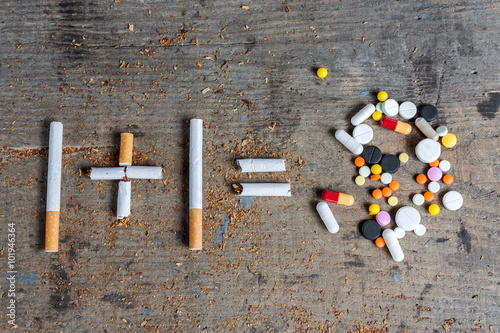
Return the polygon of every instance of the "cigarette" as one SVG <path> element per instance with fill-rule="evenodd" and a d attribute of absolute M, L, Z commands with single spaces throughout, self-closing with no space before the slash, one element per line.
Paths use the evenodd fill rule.
<path fill-rule="evenodd" d="M 241 172 L 275 172 L 286 171 L 285 163 L 285 159 L 237 159 L 237 163 L 241 168 Z"/>
<path fill-rule="evenodd" d="M 50 123 L 49 140 L 48 173 L 47 178 L 47 194 L 46 217 L 45 250 L 45 252 L 58 252 L 59 229 L 60 207 L 61 179 L 62 154 L 63 132 L 63 124 L 59 122 L 54 122 Z"/>
<path fill-rule="evenodd" d="M 239 195 L 242 196 L 291 196 L 291 188 L 290 183 L 240 183 L 242 190 Z"/>
<path fill-rule="evenodd" d="M 162 179 L 162 167 L 144 166 L 129 166 L 128 168 L 127 166 L 125 173 L 127 178 L 132 179 Z"/>
<path fill-rule="evenodd" d="M 93 168 L 91 169 L 90 178 L 93 180 L 120 180 L 124 179 L 125 175 L 125 167 L 104 167 L 102 168 Z"/>
<path fill-rule="evenodd" d="M 117 209 L 117 219 L 122 219 L 130 216 L 131 196 L 131 181 L 120 181 L 118 190 Z"/>
<path fill-rule="evenodd" d="M 133 143 L 133 134 L 131 133 L 121 133 L 120 136 L 120 146 L 119 165 L 122 166 L 130 166 L 132 165 Z"/>
<path fill-rule="evenodd" d="M 197 250 L 202 250 L 202 200 L 203 196 L 202 173 L 203 164 L 202 160 L 203 138 L 203 119 L 191 119 L 190 124 L 190 134 L 189 165 L 189 249 L 194 251 Z"/>

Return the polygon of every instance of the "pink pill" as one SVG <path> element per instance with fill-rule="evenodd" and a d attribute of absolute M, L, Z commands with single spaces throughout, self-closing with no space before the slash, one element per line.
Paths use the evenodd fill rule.
<path fill-rule="evenodd" d="M 428 170 L 427 175 L 427 177 L 432 181 L 439 181 L 442 177 L 442 170 L 438 167 L 432 167 Z"/>
<path fill-rule="evenodd" d="M 376 215 L 376 219 L 377 223 L 381 226 L 384 226 L 390 223 L 391 222 L 391 218 L 389 213 L 385 211 L 381 211 Z"/>

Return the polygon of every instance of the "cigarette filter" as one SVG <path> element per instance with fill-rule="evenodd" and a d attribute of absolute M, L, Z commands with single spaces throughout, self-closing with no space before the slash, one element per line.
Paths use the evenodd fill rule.
<path fill-rule="evenodd" d="M 122 219 L 126 217 L 130 216 L 131 196 L 131 181 L 120 181 L 118 190 L 117 209 L 117 219 Z"/>
<path fill-rule="evenodd" d="M 203 128 L 203 119 L 191 119 L 190 124 L 190 141 L 189 162 L 189 250 L 202 250 L 202 200 L 203 196 L 202 181 L 202 168 Z"/>
<path fill-rule="evenodd" d="M 133 146 L 133 134 L 131 133 L 121 133 L 120 136 L 120 146 L 119 165 L 122 166 L 131 166 L 132 164 Z"/>
<path fill-rule="evenodd" d="M 243 189 L 239 196 L 291 196 L 291 188 L 290 183 L 240 183 Z"/>
<path fill-rule="evenodd" d="M 241 168 L 241 172 L 278 172 L 286 170 L 285 163 L 285 159 L 237 159 L 237 163 Z"/>
<path fill-rule="evenodd" d="M 93 168 L 91 169 L 90 178 L 93 180 L 120 180 L 124 179 L 125 175 L 125 167 L 104 167 L 102 168 Z"/>
<path fill-rule="evenodd" d="M 127 166 L 125 173 L 128 179 L 162 179 L 162 167 L 144 166 L 129 166 L 128 168 Z"/>
<path fill-rule="evenodd" d="M 61 180 L 62 152 L 63 132 L 63 124 L 59 122 L 53 122 L 50 124 L 49 139 L 48 174 L 47 177 L 47 194 L 46 217 L 45 250 L 47 252 L 58 252 L 59 228 L 60 206 Z"/>

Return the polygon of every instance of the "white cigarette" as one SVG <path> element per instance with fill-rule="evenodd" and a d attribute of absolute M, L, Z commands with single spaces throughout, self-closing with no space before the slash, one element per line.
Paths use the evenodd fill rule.
<path fill-rule="evenodd" d="M 162 167 L 146 166 L 129 166 L 128 168 L 127 166 L 125 173 L 128 179 L 162 179 Z"/>
<path fill-rule="evenodd" d="M 131 196 L 131 181 L 120 181 L 118 190 L 117 209 L 117 219 L 122 219 L 126 217 L 130 216 Z"/>
<path fill-rule="evenodd" d="M 202 160 L 203 140 L 203 119 L 191 119 L 190 124 L 190 139 L 189 143 L 190 147 L 189 152 L 189 250 L 202 250 L 202 205 L 203 193 L 202 176 L 203 164 Z"/>
<path fill-rule="evenodd" d="M 63 124 L 59 122 L 54 122 L 50 123 L 49 140 L 48 173 L 47 178 L 47 194 L 46 219 L 45 252 L 58 252 L 59 228 L 60 206 L 61 182 L 62 154 L 63 132 Z"/>
<path fill-rule="evenodd" d="M 125 175 L 125 167 L 104 167 L 102 168 L 92 168 L 91 171 L 90 178 L 93 180 L 120 180 L 124 179 Z"/>
<path fill-rule="evenodd" d="M 239 196 L 291 196 L 291 188 L 290 183 L 240 183 L 243 189 Z"/>
<path fill-rule="evenodd" d="M 285 159 L 237 159 L 237 163 L 241 168 L 241 172 L 277 172 L 286 171 L 285 163 Z"/>

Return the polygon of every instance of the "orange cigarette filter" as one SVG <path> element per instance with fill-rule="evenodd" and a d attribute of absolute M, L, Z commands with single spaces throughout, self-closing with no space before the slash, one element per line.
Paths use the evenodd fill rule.
<path fill-rule="evenodd" d="M 121 133 L 120 136 L 120 146 L 119 165 L 122 166 L 130 166 L 132 165 L 133 143 L 133 134 L 131 133 Z"/>
<path fill-rule="evenodd" d="M 45 246 L 45 252 L 58 252 L 59 229 L 59 225 L 60 211 L 46 211 L 46 223 Z"/>
<path fill-rule="evenodd" d="M 189 210 L 189 250 L 202 250 L 202 209 L 194 208 Z"/>

